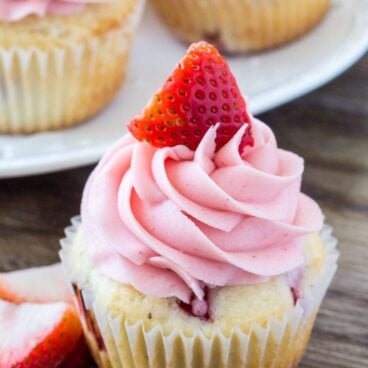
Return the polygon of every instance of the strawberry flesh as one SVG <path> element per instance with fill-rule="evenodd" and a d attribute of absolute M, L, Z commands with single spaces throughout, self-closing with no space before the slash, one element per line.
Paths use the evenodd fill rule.
<path fill-rule="evenodd" d="M 235 79 L 227 63 L 219 53 L 215 47 L 205 42 L 200 42 L 192 45 L 184 58 L 178 65 L 159 91 L 155 94 L 143 112 L 132 120 L 128 125 L 130 132 L 140 141 L 146 141 L 156 147 L 169 147 L 179 145 L 185 145 L 192 150 L 196 149 L 206 132 L 210 127 L 219 123 L 217 131 L 216 148 L 220 148 L 229 141 L 243 124 L 248 124 L 248 128 L 243 137 L 239 148 L 241 153 L 245 145 L 253 145 L 253 138 L 251 134 L 251 119 L 246 108 L 246 104 Z"/>
<path fill-rule="evenodd" d="M 33 268 L 5 273 L 0 273 L 0 298 L 18 304 L 24 302 L 40 303 L 65 302 L 73 304 L 73 297 L 72 292 L 67 282 L 60 263 L 49 266 Z"/>
<path fill-rule="evenodd" d="M 95 368 L 96 366 L 91 356 L 87 345 L 85 340 L 82 335 L 77 344 L 75 349 L 69 354 L 65 357 L 61 365 L 58 366 L 58 368 Z"/>
<path fill-rule="evenodd" d="M 73 307 L 65 303 L 38 304 L 26 303 L 18 305 L 0 300 L 0 367 L 13 368 L 57 368 L 65 359 L 77 346 L 82 336 L 82 332 L 79 319 Z"/>

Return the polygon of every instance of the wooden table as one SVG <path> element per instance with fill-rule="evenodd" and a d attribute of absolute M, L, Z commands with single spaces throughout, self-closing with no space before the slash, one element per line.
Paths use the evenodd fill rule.
<path fill-rule="evenodd" d="M 263 120 L 269 123 L 275 132 L 280 146 L 298 153 L 307 159 L 304 180 L 304 191 L 318 200 L 326 215 L 328 223 L 334 226 L 336 235 L 339 239 L 341 252 L 340 267 L 321 310 L 308 351 L 302 364 L 302 368 L 368 368 L 368 55 L 358 65 L 329 85 L 309 95 L 261 116 Z M 0 181 L 0 270 L 5 271 L 32 266 L 43 265 L 58 261 L 59 240 L 63 234 L 63 229 L 69 222 L 70 217 L 78 213 L 82 189 L 91 167 L 54 174 L 18 179 Z"/>

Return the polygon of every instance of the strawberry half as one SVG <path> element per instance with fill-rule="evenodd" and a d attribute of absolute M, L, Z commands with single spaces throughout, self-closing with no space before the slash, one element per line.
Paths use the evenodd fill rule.
<path fill-rule="evenodd" d="M 93 360 L 90 354 L 89 349 L 83 336 L 81 336 L 74 350 L 69 354 L 65 357 L 63 361 L 57 368 L 95 368 L 96 364 Z"/>
<path fill-rule="evenodd" d="M 216 148 L 218 149 L 228 142 L 243 124 L 248 124 L 248 128 L 243 137 L 240 147 L 240 153 L 245 145 L 253 145 L 253 138 L 251 134 L 251 120 L 246 108 L 246 104 L 235 79 L 227 63 L 219 53 L 215 47 L 205 42 L 200 42 L 192 45 L 184 58 L 166 81 L 163 86 L 154 96 L 141 114 L 134 118 L 128 125 L 130 132 L 140 141 L 146 141 L 156 147 L 168 147 L 183 144 L 192 150 L 196 148 L 210 126 L 220 123 L 217 133 Z"/>
<path fill-rule="evenodd" d="M 64 302 L 73 303 L 72 291 L 66 280 L 60 263 L 50 266 L 40 267 L 5 273 L 0 273 L 0 299 L 2 299 L 16 303 L 28 302 L 39 303 L 46 303 L 63 301 Z"/>
<path fill-rule="evenodd" d="M 65 363 L 65 359 L 77 348 L 78 344 L 81 340 L 82 333 L 80 323 L 77 315 L 72 307 L 66 303 L 36 304 L 26 303 L 18 305 L 0 300 L 0 367 L 5 368 L 56 368 Z"/>

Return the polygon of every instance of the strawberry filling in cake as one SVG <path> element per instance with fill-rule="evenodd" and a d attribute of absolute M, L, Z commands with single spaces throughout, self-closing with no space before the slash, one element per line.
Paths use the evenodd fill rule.
<path fill-rule="evenodd" d="M 93 336 L 97 344 L 98 349 L 103 352 L 106 351 L 105 344 L 102 337 L 101 332 L 96 322 L 96 319 L 91 310 L 87 308 L 81 291 L 77 286 L 78 285 L 73 284 L 73 289 L 75 297 L 76 298 L 79 312 L 83 319 L 86 323 L 86 326 L 88 330 Z"/>

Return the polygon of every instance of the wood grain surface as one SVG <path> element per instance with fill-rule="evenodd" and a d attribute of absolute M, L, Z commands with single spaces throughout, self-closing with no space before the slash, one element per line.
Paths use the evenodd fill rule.
<path fill-rule="evenodd" d="M 339 240 L 341 255 L 338 272 L 322 306 L 308 351 L 301 365 L 302 368 L 368 368 L 368 55 L 363 60 L 342 76 L 321 89 L 260 117 L 272 126 L 281 147 L 294 151 L 306 158 L 306 168 L 304 178 L 304 191 L 315 198 L 321 205 L 328 223 L 332 225 Z M 32 266 L 43 265 L 58 261 L 59 238 L 63 236 L 63 229 L 69 222 L 70 217 L 78 213 L 82 189 L 91 167 L 49 175 L 0 181 L 0 270 L 5 271 Z"/>

